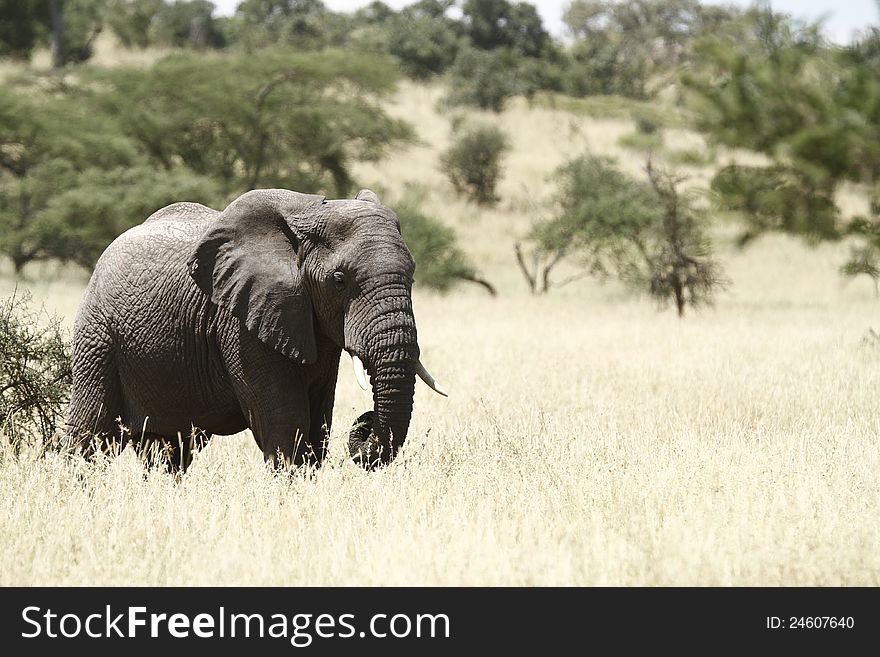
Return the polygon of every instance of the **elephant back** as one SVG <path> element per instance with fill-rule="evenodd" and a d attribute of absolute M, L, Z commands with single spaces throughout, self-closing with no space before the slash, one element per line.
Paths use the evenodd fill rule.
<path fill-rule="evenodd" d="M 202 204 L 190 202 L 179 202 L 164 207 L 158 210 L 148 217 L 143 223 L 148 223 L 162 221 L 185 222 L 198 221 L 213 218 L 219 214 L 219 212 Z"/>

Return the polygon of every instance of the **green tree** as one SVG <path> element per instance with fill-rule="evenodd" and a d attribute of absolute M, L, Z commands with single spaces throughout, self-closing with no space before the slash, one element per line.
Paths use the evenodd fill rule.
<path fill-rule="evenodd" d="M 201 49 L 210 48 L 222 48 L 225 44 L 225 38 L 218 21 L 213 15 L 215 7 L 212 2 L 205 0 L 173 0 L 173 2 L 163 2 L 159 10 L 150 22 L 150 43 L 183 48 Z"/>
<path fill-rule="evenodd" d="M 851 248 L 849 258 L 841 268 L 841 273 L 847 277 L 868 276 L 873 282 L 876 295 L 880 296 L 880 190 L 875 190 L 871 205 L 869 217 L 858 217 L 851 221 L 847 228 L 847 234 L 858 237 L 859 243 Z"/>
<path fill-rule="evenodd" d="M 186 200 L 216 203 L 222 200 L 217 183 L 177 167 L 162 170 L 150 167 L 134 141 L 123 134 L 113 120 L 97 112 L 88 99 L 71 91 L 66 95 L 36 96 L 33 90 L 21 94 L 3 88 L 0 92 L 0 253 L 10 258 L 17 272 L 33 260 L 55 259 L 91 266 L 105 247 L 120 233 L 143 220 L 156 209 L 175 201 Z"/>
<path fill-rule="evenodd" d="M 45 0 L 0 0 L 0 56 L 26 60 L 30 57 L 33 49 L 38 43 L 42 35 L 46 33 L 49 24 L 48 5 Z"/>
<path fill-rule="evenodd" d="M 237 22 L 236 39 L 250 49 L 261 48 L 272 45 L 286 45 L 305 50 L 322 48 L 330 41 L 329 28 L 334 16 L 320 0 L 244 0 L 237 8 L 235 18 Z"/>
<path fill-rule="evenodd" d="M 445 13 L 453 4 L 452 0 L 422 0 L 404 8 L 399 13 L 387 18 L 388 51 L 400 60 L 402 69 L 407 76 L 419 80 L 423 80 L 446 71 L 454 61 L 459 49 L 460 34 L 455 21 L 447 17 Z"/>
<path fill-rule="evenodd" d="M 105 0 L 56 0 L 62 12 L 63 36 L 59 37 L 57 30 L 53 29 L 54 36 L 53 50 L 57 51 L 56 57 L 56 65 L 85 62 L 92 57 L 94 42 L 103 29 L 103 20 Z"/>
<path fill-rule="evenodd" d="M 475 125 L 460 132 L 453 143 L 441 156 L 442 167 L 456 191 L 481 204 L 494 204 L 497 200 L 496 187 L 502 172 L 502 162 L 505 152 L 510 149 L 509 141 L 503 131 L 493 125 Z"/>
<path fill-rule="evenodd" d="M 847 276 L 867 275 L 873 280 L 876 292 L 880 293 L 880 219 L 880 183 L 878 183 L 877 164 L 880 158 L 876 151 L 878 143 L 869 144 L 857 144 L 859 160 L 857 164 L 859 179 L 872 185 L 870 211 L 868 217 L 855 217 L 846 228 L 846 232 L 859 240 L 859 244 L 851 249 L 850 257 L 840 270 Z M 873 127 L 876 135 L 880 125 L 880 81 L 874 73 L 880 65 L 880 28 L 872 25 L 843 53 L 844 64 L 855 70 L 856 83 L 850 85 L 851 104 L 859 106 L 863 122 Z"/>
<path fill-rule="evenodd" d="M 35 217 L 31 232 L 41 246 L 43 256 L 64 262 L 69 261 L 90 269 L 108 244 L 124 231 L 142 222 L 156 210 L 172 203 L 184 200 L 221 208 L 224 204 L 216 181 L 180 167 L 165 171 L 146 164 L 110 170 L 90 169 L 77 176 L 76 185 L 51 197 L 44 210 Z"/>
<path fill-rule="evenodd" d="M 124 46 L 129 47 L 145 48 L 150 45 L 150 38 L 153 24 L 162 10 L 164 4 L 163 0 L 109 0 L 105 14 L 105 20 L 107 24 Z"/>
<path fill-rule="evenodd" d="M 880 173 L 880 86 L 874 65 L 857 48 L 842 52 L 825 46 L 819 25 L 799 22 L 760 5 L 747 13 L 746 30 L 707 38 L 698 44 L 698 62 L 683 79 L 693 94 L 698 126 L 716 144 L 756 151 L 772 161 L 765 167 L 730 166 L 720 170 L 711 184 L 722 208 L 739 212 L 749 222 L 743 242 L 767 230 L 780 230 L 805 236 L 811 240 L 839 238 L 846 230 L 834 198 L 842 181 L 872 184 Z"/>
<path fill-rule="evenodd" d="M 570 50 L 570 64 L 565 74 L 565 90 L 572 95 L 615 94 L 638 98 L 650 96 L 650 87 L 673 79 L 678 66 L 692 60 L 693 44 L 698 37 L 716 32 L 739 19 L 740 11 L 733 8 L 705 6 L 696 0 L 632 0 L 624 3 L 611 0 L 573 0 L 564 11 L 563 20 L 575 40 Z"/>
<path fill-rule="evenodd" d="M 506 0 L 465 0 L 462 6 L 463 21 L 472 45 L 481 50 L 509 49 L 521 56 L 530 57 L 540 57 L 550 42 L 550 38 L 534 5 L 525 2 L 511 3 Z"/>
<path fill-rule="evenodd" d="M 533 293 L 540 294 L 588 274 L 604 277 L 614 275 L 636 290 L 645 292 L 661 303 L 672 302 L 682 317 L 687 305 L 697 306 L 711 302 L 713 293 L 723 282 L 720 267 L 714 259 L 703 221 L 692 200 L 678 191 L 680 180 L 648 162 L 646 182 L 634 180 L 621 173 L 610 159 L 588 155 L 578 158 L 557 170 L 559 214 L 553 218 L 535 225 L 527 238 L 533 250 L 529 259 L 520 243 L 516 247 L 517 262 Z M 580 273 L 561 281 L 552 281 L 551 272 L 563 259 L 580 268 Z"/>
<path fill-rule="evenodd" d="M 36 221 L 54 196 L 76 186 L 80 171 L 92 168 L 108 169 L 130 165 L 138 155 L 134 145 L 117 133 L 110 133 L 107 126 L 81 103 L 65 97 L 39 97 L 31 93 L 16 93 L 7 86 L 0 89 L 0 228 L 0 252 L 11 258 L 17 272 L 30 260 L 50 257 L 35 231 Z"/>
<path fill-rule="evenodd" d="M 93 55 L 93 42 L 101 31 L 105 0 L 0 0 L 0 56 L 7 56 L 19 59 L 28 59 L 36 45 L 51 43 L 53 66 L 57 68 L 69 63 L 76 63 L 88 60 Z"/>
<path fill-rule="evenodd" d="M 395 74 L 391 60 L 366 54 L 353 59 L 345 52 L 295 53 L 268 50 L 249 55 L 226 55 L 206 59 L 191 55 L 176 55 L 158 62 L 151 70 L 117 69 L 94 74 L 111 89 L 99 99 L 153 162 L 169 170 L 179 162 L 196 173 L 218 179 L 227 197 L 257 187 L 278 187 L 346 195 L 352 188 L 351 162 L 380 159 L 391 145 L 410 139 L 413 132 L 403 121 L 391 119 L 379 105 L 377 99 L 394 88 Z"/>

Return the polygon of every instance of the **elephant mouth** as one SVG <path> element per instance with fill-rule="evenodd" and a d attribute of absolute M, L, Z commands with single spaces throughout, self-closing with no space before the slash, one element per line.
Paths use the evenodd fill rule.
<path fill-rule="evenodd" d="M 370 391 L 370 386 L 367 379 L 367 373 L 372 378 L 374 374 L 364 362 L 354 349 L 345 348 L 352 360 L 353 371 L 356 380 L 360 388 L 365 391 Z M 438 394 L 444 397 L 449 397 L 448 393 L 445 389 L 433 376 L 419 360 L 416 364 L 416 368 L 415 372 L 422 381 Z"/>

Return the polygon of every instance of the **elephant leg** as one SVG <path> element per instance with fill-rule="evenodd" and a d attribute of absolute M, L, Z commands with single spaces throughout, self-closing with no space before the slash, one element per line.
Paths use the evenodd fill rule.
<path fill-rule="evenodd" d="M 262 384 L 252 384 L 246 387 L 247 399 L 243 404 L 244 413 L 255 440 L 262 451 L 266 461 L 279 468 L 301 465 L 311 460 L 309 400 L 301 383 L 291 380 L 281 380 L 273 379 Z"/>
<path fill-rule="evenodd" d="M 147 467 L 163 466 L 171 474 L 185 473 L 191 464 L 194 454 L 204 446 L 211 436 L 201 431 L 197 430 L 186 433 L 180 432 L 173 436 L 147 432 L 140 435 L 132 441 L 137 453 Z"/>
<path fill-rule="evenodd" d="M 308 436 L 308 443 L 310 464 L 320 466 L 327 452 L 332 421 L 332 417 L 335 398 L 335 380 L 310 391 L 310 426 Z"/>
<path fill-rule="evenodd" d="M 281 469 L 292 466 L 299 466 L 312 460 L 311 454 L 312 450 L 308 442 L 309 428 L 309 422 L 307 418 L 298 417 L 275 413 L 272 417 L 261 420 L 256 417 L 251 429 L 257 443 L 263 452 L 264 459 L 275 467 Z"/>
<path fill-rule="evenodd" d="M 301 366 L 248 336 L 244 336 L 241 352 L 237 359 L 227 365 L 233 377 L 233 391 L 239 402 L 243 415 L 266 461 L 281 469 L 301 465 L 311 460 L 310 435 L 310 416 L 309 383 Z"/>
<path fill-rule="evenodd" d="M 69 449 L 89 459 L 99 451 L 107 452 L 115 442 L 120 450 L 124 445 L 125 440 L 120 427 L 124 406 L 122 393 L 118 375 L 112 356 L 112 347 L 108 344 L 101 347 L 95 347 L 86 352 L 75 352 L 73 362 L 73 380 L 66 424 L 66 443 Z"/>

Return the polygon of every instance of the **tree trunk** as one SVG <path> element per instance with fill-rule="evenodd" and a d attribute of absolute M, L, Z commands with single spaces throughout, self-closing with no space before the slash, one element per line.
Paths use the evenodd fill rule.
<path fill-rule="evenodd" d="M 18 252 L 11 255 L 12 260 L 16 277 L 20 277 L 22 273 L 24 267 L 32 258 L 30 255 Z"/>
<path fill-rule="evenodd" d="M 674 285 L 674 293 L 675 301 L 679 318 L 684 318 L 685 303 L 685 299 L 683 290 L 680 284 L 676 281 Z"/>
<path fill-rule="evenodd" d="M 530 291 L 533 295 L 537 294 L 536 283 L 536 275 L 529 271 L 528 267 L 525 262 L 520 243 L 516 242 L 514 247 L 517 263 L 523 275 L 527 282 Z"/>
<path fill-rule="evenodd" d="M 64 66 L 64 36 L 63 13 L 63 5 L 61 0 L 47 0 L 52 30 L 52 62 L 53 68 L 58 69 Z"/>

